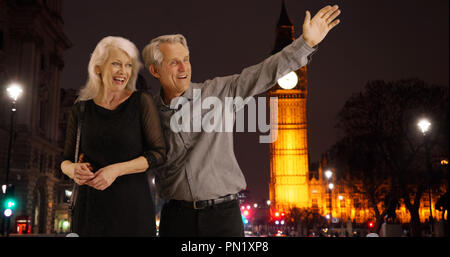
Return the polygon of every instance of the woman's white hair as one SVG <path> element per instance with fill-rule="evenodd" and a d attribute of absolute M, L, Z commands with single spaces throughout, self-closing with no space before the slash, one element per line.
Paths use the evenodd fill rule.
<path fill-rule="evenodd" d="M 148 45 L 146 45 L 142 52 L 142 54 L 146 68 L 147 68 L 151 65 L 155 65 L 157 67 L 161 67 L 163 59 L 163 55 L 160 49 L 160 44 L 165 43 L 179 43 L 183 45 L 187 50 L 189 52 L 186 39 L 183 35 L 179 34 L 173 34 L 171 35 L 163 35 L 153 39 Z"/>
<path fill-rule="evenodd" d="M 101 66 L 105 63 L 109 56 L 110 51 L 109 50 L 114 47 L 124 51 L 130 57 L 132 64 L 132 72 L 127 84 L 126 88 L 132 91 L 136 91 L 136 82 L 139 71 L 142 67 L 142 64 L 139 58 L 139 52 L 134 43 L 125 38 L 109 36 L 102 39 L 97 45 L 91 56 L 88 66 L 88 80 L 84 87 L 80 91 L 79 95 L 75 102 L 89 100 L 96 97 L 102 85 L 101 76 L 96 73 L 96 66 Z"/>

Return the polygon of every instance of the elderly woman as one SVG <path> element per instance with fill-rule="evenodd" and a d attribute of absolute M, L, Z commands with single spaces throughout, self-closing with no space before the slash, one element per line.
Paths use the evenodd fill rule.
<path fill-rule="evenodd" d="M 155 220 L 154 207 L 146 174 L 148 169 L 161 164 L 165 160 L 166 150 L 158 114 L 153 99 L 149 94 L 136 91 L 136 82 L 139 70 L 142 66 L 136 46 L 128 40 L 120 37 L 106 37 L 99 42 L 91 57 L 88 68 L 89 77 L 86 85 L 81 90 L 69 118 L 61 170 L 80 186 L 73 214 L 73 231 L 81 236 L 155 236 Z M 77 127 L 81 114 L 83 118 L 79 150 L 84 159 L 74 163 Z M 79 106 L 84 101 L 84 110 L 82 115 Z"/>

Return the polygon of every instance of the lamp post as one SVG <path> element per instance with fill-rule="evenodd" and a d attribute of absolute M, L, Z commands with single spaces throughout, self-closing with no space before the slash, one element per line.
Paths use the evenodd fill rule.
<path fill-rule="evenodd" d="M 417 124 L 424 138 L 425 158 L 425 164 L 426 170 L 430 179 L 428 184 L 429 190 L 429 201 L 430 215 L 429 219 L 431 228 L 431 232 L 433 235 L 433 228 L 434 220 L 432 212 L 432 201 L 431 182 L 432 172 L 430 150 L 429 138 L 429 134 L 427 133 L 430 129 L 431 125 L 430 121 L 426 119 L 421 119 Z"/>
<path fill-rule="evenodd" d="M 345 236 L 344 230 L 343 227 L 343 219 L 342 208 L 342 204 L 344 199 L 345 198 L 341 195 L 338 196 L 339 202 L 340 217 L 341 229 L 341 235 L 344 236 Z"/>
<path fill-rule="evenodd" d="M 330 212 L 329 217 L 329 221 L 330 231 L 331 233 L 332 221 L 332 196 L 331 191 L 334 187 L 334 186 L 330 181 L 332 177 L 333 173 L 331 170 L 326 170 L 325 173 L 325 175 L 328 181 L 328 185 L 329 203 L 329 210 Z"/>
<path fill-rule="evenodd" d="M 23 91 L 19 85 L 14 83 L 10 85 L 9 85 L 7 89 L 8 94 L 12 100 L 11 111 L 10 125 L 9 138 L 8 153 L 7 157 L 6 174 L 5 183 L 8 188 L 9 180 L 10 166 L 11 160 L 12 146 L 14 134 L 14 121 L 16 110 L 16 102 L 17 100 L 21 95 Z M 5 237 L 9 235 L 9 225 L 10 217 L 4 217 L 3 220 L 3 225 Z"/>
<path fill-rule="evenodd" d="M 14 129 L 14 119 L 16 111 L 16 102 L 22 93 L 23 92 L 20 86 L 16 84 L 11 84 L 7 89 L 7 91 L 12 100 L 11 112 L 10 125 L 9 137 L 8 154 L 7 158 L 6 177 L 6 184 L 8 184 L 9 179 L 10 167 L 10 163 L 12 146 Z"/>
<path fill-rule="evenodd" d="M 329 183 L 328 185 L 329 193 L 330 211 L 330 232 L 333 225 L 332 222 L 333 224 L 332 217 L 333 219 L 332 212 L 332 189 L 334 188 L 334 184 L 333 183 Z"/>

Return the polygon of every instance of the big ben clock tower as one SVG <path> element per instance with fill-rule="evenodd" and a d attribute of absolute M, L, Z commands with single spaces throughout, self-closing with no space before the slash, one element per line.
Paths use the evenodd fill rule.
<path fill-rule="evenodd" d="M 271 144 L 270 149 L 271 160 L 270 167 L 270 184 L 269 188 L 270 200 L 273 204 L 273 207 L 279 210 L 289 211 L 292 207 L 303 208 L 308 207 L 309 200 L 308 193 L 308 158 L 307 127 L 306 106 L 307 88 L 306 65 L 302 68 L 292 72 L 277 81 L 279 82 L 267 93 L 267 97 L 278 97 L 278 137 L 276 141 Z M 277 26 L 277 36 L 274 49 L 272 54 L 275 54 L 294 41 L 294 28 L 287 14 L 284 2 L 283 1 L 279 20 Z"/>

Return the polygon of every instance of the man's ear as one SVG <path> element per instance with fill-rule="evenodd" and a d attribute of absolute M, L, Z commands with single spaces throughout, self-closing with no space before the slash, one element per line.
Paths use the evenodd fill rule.
<path fill-rule="evenodd" d="M 156 78 L 159 79 L 160 77 L 159 71 L 157 67 L 155 65 L 151 64 L 148 68 L 150 73 Z"/>

